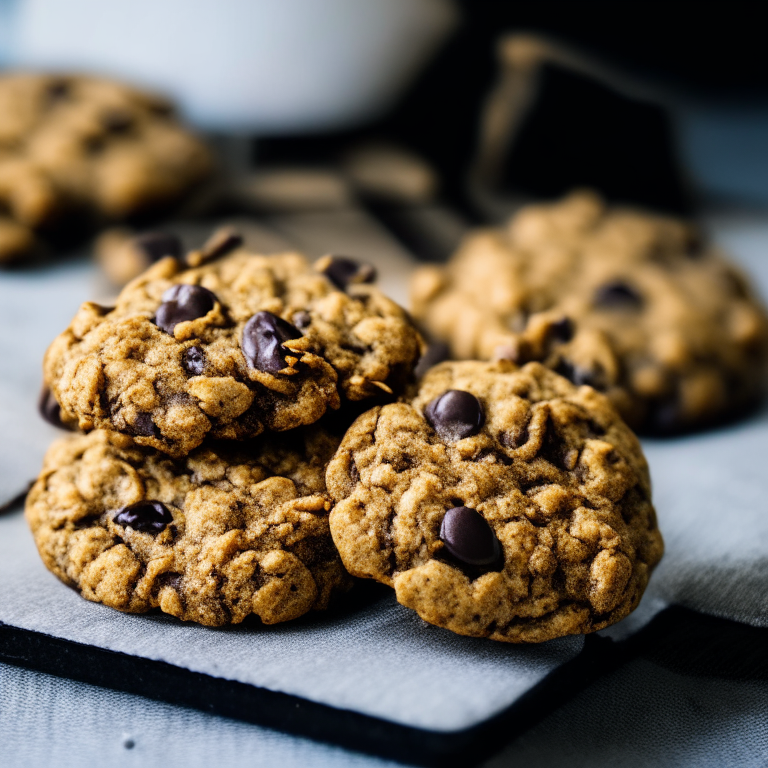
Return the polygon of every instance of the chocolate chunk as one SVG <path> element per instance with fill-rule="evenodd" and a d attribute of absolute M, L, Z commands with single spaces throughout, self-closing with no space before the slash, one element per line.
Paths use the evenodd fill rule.
<path fill-rule="evenodd" d="M 247 361 L 253 368 L 270 373 L 275 373 L 286 367 L 285 358 L 286 353 L 282 347 L 283 342 L 293 339 L 299 338 L 303 335 L 297 328 L 281 318 L 267 311 L 261 311 L 250 318 L 243 330 L 241 346 Z"/>
<path fill-rule="evenodd" d="M 577 365 L 566 359 L 562 359 L 554 369 L 556 373 L 566 378 L 574 384 L 578 386 L 585 385 L 591 386 L 596 389 L 600 389 L 600 378 L 598 373 L 591 369 Z"/>
<path fill-rule="evenodd" d="M 685 426 L 682 409 L 678 400 L 675 396 L 657 401 L 650 406 L 645 422 L 648 428 L 648 431 L 654 434 L 665 435 L 675 434 L 683 430 Z"/>
<path fill-rule="evenodd" d="M 596 306 L 609 309 L 636 309 L 641 307 L 643 303 L 642 296 L 631 286 L 621 281 L 616 281 L 602 286 L 595 292 L 594 302 Z"/>
<path fill-rule="evenodd" d="M 175 235 L 164 232 L 149 232 L 133 238 L 132 243 L 136 249 L 145 255 L 149 263 L 154 263 L 167 256 L 171 256 L 178 259 L 183 255 L 183 246 L 181 240 Z"/>
<path fill-rule="evenodd" d="M 442 439 L 449 442 L 453 442 L 477 434 L 484 423 L 484 413 L 482 405 L 475 396 L 467 392 L 459 390 L 449 390 L 428 404 L 424 412 L 425 417 Z"/>
<path fill-rule="evenodd" d="M 101 114 L 101 123 L 106 130 L 112 133 L 123 133 L 129 130 L 134 123 L 134 116 L 128 111 L 123 109 L 113 108 Z"/>
<path fill-rule="evenodd" d="M 300 310 L 293 314 L 292 319 L 294 325 L 299 329 L 304 330 L 310 326 L 312 318 L 308 311 Z"/>
<path fill-rule="evenodd" d="M 209 290 L 197 285 L 177 284 L 168 289 L 163 295 L 163 304 L 159 307 L 154 321 L 160 329 L 169 334 L 173 334 L 174 328 L 178 323 L 195 319 L 204 316 L 214 307 L 217 297 Z"/>
<path fill-rule="evenodd" d="M 165 529 L 173 520 L 172 514 L 164 504 L 158 501 L 146 500 L 129 505 L 119 510 L 113 519 L 114 523 L 123 527 L 130 527 L 137 531 L 149 533 L 158 533 Z"/>
<path fill-rule="evenodd" d="M 706 252 L 706 243 L 701 233 L 694 229 L 692 229 L 686 234 L 685 251 L 686 255 L 692 259 L 698 259 Z"/>
<path fill-rule="evenodd" d="M 489 567 L 498 565 L 502 555 L 501 546 L 492 528 L 477 510 L 464 506 L 459 506 L 447 510 L 442 522 L 439 536 L 450 555 L 463 564 L 478 567 Z"/>
<path fill-rule="evenodd" d="M 215 232 L 206 242 L 201 249 L 205 263 L 225 255 L 243 244 L 243 237 L 233 229 L 225 228 Z"/>
<path fill-rule="evenodd" d="M 573 337 L 575 329 L 574 324 L 569 317 L 563 317 L 563 318 L 555 322 L 550 325 L 550 335 L 553 340 L 559 341 L 565 343 L 571 340 Z"/>
<path fill-rule="evenodd" d="M 138 412 L 133 424 L 130 425 L 130 430 L 133 435 L 148 437 L 161 437 L 161 432 L 152 419 L 151 414 L 144 412 Z"/>
<path fill-rule="evenodd" d="M 428 345 L 426 350 L 419 360 L 414 370 L 415 379 L 421 379 L 431 367 L 448 359 L 450 351 L 448 344 L 441 342 L 435 342 Z"/>
<path fill-rule="evenodd" d="M 185 350 L 182 356 L 182 364 L 186 371 L 194 375 L 201 375 L 205 369 L 206 361 L 205 355 L 203 349 L 198 346 L 192 346 Z"/>
<path fill-rule="evenodd" d="M 318 262 L 318 269 L 340 290 L 346 290 L 349 285 L 374 282 L 377 275 L 376 269 L 370 264 L 356 261 L 350 258 L 335 256 L 328 256 Z"/>
<path fill-rule="evenodd" d="M 46 94 L 50 101 L 57 101 L 66 97 L 70 94 L 71 90 L 70 83 L 64 79 L 55 79 L 47 85 Z"/>
<path fill-rule="evenodd" d="M 43 419 L 54 426 L 61 429 L 68 429 L 61 419 L 61 408 L 50 389 L 44 385 L 41 391 L 38 402 L 38 410 Z"/>

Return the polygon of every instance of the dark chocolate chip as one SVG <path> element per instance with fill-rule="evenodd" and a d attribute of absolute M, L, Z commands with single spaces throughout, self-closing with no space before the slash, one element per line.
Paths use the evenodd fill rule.
<path fill-rule="evenodd" d="M 202 374 L 205 368 L 206 360 L 204 352 L 202 348 L 198 346 L 192 346 L 185 350 L 182 356 L 182 364 L 186 371 L 196 376 Z"/>
<path fill-rule="evenodd" d="M 705 241 L 701 233 L 694 229 L 689 231 L 686 236 L 685 248 L 685 252 L 688 257 L 692 259 L 698 259 L 705 253 L 706 247 Z"/>
<path fill-rule="evenodd" d="M 376 269 L 370 264 L 356 261 L 347 257 L 331 256 L 325 259 L 320 270 L 339 290 L 346 290 L 349 285 L 374 282 L 377 275 Z"/>
<path fill-rule="evenodd" d="M 123 133 L 130 129 L 134 123 L 134 117 L 129 111 L 117 108 L 106 110 L 101 116 L 101 123 L 106 130 L 112 133 Z"/>
<path fill-rule="evenodd" d="M 299 338 L 303 335 L 297 328 L 281 318 L 267 311 L 261 311 L 250 318 L 243 330 L 241 346 L 247 361 L 255 369 L 271 373 L 275 373 L 286 367 L 285 358 L 286 353 L 282 346 L 283 342 L 293 339 Z"/>
<path fill-rule="evenodd" d="M 134 421 L 130 428 L 131 433 L 138 436 L 147 437 L 160 437 L 162 433 L 152 420 L 151 414 L 144 412 L 138 412 Z"/>
<path fill-rule="evenodd" d="M 50 389 L 44 385 L 41 391 L 38 402 L 38 410 L 43 419 L 54 426 L 61 429 L 68 429 L 61 419 L 61 408 Z"/>
<path fill-rule="evenodd" d="M 599 374 L 595 371 L 591 369 L 577 365 L 566 359 L 562 359 L 555 368 L 555 372 L 566 378 L 574 384 L 578 386 L 585 385 L 591 386 L 595 388 L 599 388 Z"/>
<path fill-rule="evenodd" d="M 527 424 L 519 425 L 512 429 L 499 435 L 499 439 L 502 445 L 511 449 L 516 449 L 526 444 L 529 439 L 529 433 Z"/>
<path fill-rule="evenodd" d="M 292 315 L 292 320 L 294 325 L 299 329 L 304 330 L 310 326 L 312 318 L 309 312 L 303 310 L 299 310 Z"/>
<path fill-rule="evenodd" d="M 160 329 L 169 334 L 173 334 L 173 330 L 178 323 L 195 319 L 204 316 L 214 307 L 217 297 L 209 290 L 197 285 L 177 284 L 168 289 L 162 296 L 163 302 L 156 313 L 155 322 Z"/>
<path fill-rule="evenodd" d="M 595 292 L 594 302 L 596 306 L 609 309 L 636 309 L 641 307 L 643 303 L 642 297 L 633 287 L 622 281 L 615 281 L 602 286 Z"/>
<path fill-rule="evenodd" d="M 47 85 L 46 93 L 50 101 L 57 101 L 66 97 L 70 94 L 71 90 L 70 83 L 64 79 L 56 79 Z"/>
<path fill-rule="evenodd" d="M 178 259 L 183 255 L 183 246 L 181 240 L 175 235 L 164 232 L 148 232 L 134 238 L 132 242 L 135 248 L 141 251 L 147 258 L 150 263 L 154 263 L 167 256 L 171 256 Z"/>
<path fill-rule="evenodd" d="M 225 255 L 243 244 L 243 236 L 231 229 L 226 228 L 217 231 L 208 239 L 201 249 L 205 262 L 207 262 Z"/>
<path fill-rule="evenodd" d="M 435 342 L 428 345 L 426 350 L 419 360 L 414 370 L 414 374 L 417 379 L 422 378 L 431 367 L 448 359 L 450 352 L 448 344 L 441 342 Z"/>
<path fill-rule="evenodd" d="M 158 501 L 146 500 L 126 506 L 117 512 L 113 519 L 114 523 L 123 527 L 130 527 L 137 531 L 149 533 L 158 533 L 165 529 L 167 525 L 173 521 L 173 516 L 166 506 Z"/>
<path fill-rule="evenodd" d="M 448 510 L 443 519 L 439 535 L 449 554 L 462 564 L 478 567 L 490 567 L 498 564 L 501 559 L 501 546 L 492 528 L 479 512 L 466 506 L 458 506 Z"/>
<path fill-rule="evenodd" d="M 477 434 L 480 430 L 484 422 L 484 413 L 482 405 L 475 396 L 467 392 L 459 390 L 449 390 L 442 395 L 430 402 L 425 409 L 424 414 L 428 421 L 443 440 L 453 442 Z"/>
<path fill-rule="evenodd" d="M 565 343 L 571 340 L 573 337 L 575 329 L 574 324 L 569 317 L 564 317 L 550 325 L 550 334 L 552 339 L 558 341 Z"/>

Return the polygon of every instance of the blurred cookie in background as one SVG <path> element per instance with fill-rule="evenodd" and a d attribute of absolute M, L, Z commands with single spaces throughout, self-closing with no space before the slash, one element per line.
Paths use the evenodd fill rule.
<path fill-rule="evenodd" d="M 190 133 L 175 116 L 173 105 L 163 98 L 108 80 L 84 76 L 15 73 L 0 77 L 0 207 L 5 211 L 0 223 L 0 263 L 20 261 L 42 249 L 47 241 L 57 243 L 71 240 L 99 223 L 156 215 L 171 209 L 214 172 L 213 156 L 202 141 Z"/>
<path fill-rule="evenodd" d="M 413 316 L 435 340 L 448 342 L 453 358 L 509 359 L 519 364 L 538 359 L 579 385 L 586 384 L 605 392 L 631 426 L 646 433 L 670 433 L 708 426 L 736 415 L 757 402 L 765 391 L 768 354 L 768 317 L 744 276 L 714 248 L 706 246 L 695 228 L 681 220 L 607 205 L 590 192 L 577 192 L 556 203 L 523 207 L 504 227 L 474 230 L 446 266 L 425 266 L 415 273 L 411 288 Z"/>

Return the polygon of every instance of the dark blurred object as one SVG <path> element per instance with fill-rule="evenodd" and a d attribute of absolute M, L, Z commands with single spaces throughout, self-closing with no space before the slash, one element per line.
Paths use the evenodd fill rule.
<path fill-rule="evenodd" d="M 658 4 L 627 2 L 618 4 L 557 2 L 506 2 L 486 0 L 463 0 L 463 23 L 459 31 L 416 83 L 389 118 L 379 126 L 379 130 L 419 152 L 440 171 L 443 190 L 449 200 L 471 212 L 465 193 L 466 174 L 477 145 L 477 117 L 497 74 L 495 44 L 501 35 L 518 32 L 534 32 L 585 52 L 610 68 L 627 73 L 673 95 L 682 93 L 726 99 L 745 98 L 768 100 L 768 5 L 762 3 Z M 627 143 L 644 141 L 639 129 L 625 136 Z"/>
<path fill-rule="evenodd" d="M 692 206 L 680 169 L 670 117 L 664 107 L 647 96 L 641 87 L 583 56 L 530 34 L 504 36 L 498 43 L 499 78 L 480 116 L 478 150 L 469 175 L 469 200 L 485 218 L 501 220 L 529 198 L 557 198 L 576 187 L 592 187 L 609 199 L 679 213 L 689 213 Z"/>

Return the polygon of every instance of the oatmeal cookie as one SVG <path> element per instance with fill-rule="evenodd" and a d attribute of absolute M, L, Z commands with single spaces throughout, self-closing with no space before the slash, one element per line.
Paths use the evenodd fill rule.
<path fill-rule="evenodd" d="M 412 375 L 423 344 L 405 312 L 369 283 L 351 279 L 349 259 L 324 259 L 314 270 L 300 254 L 290 253 L 266 257 L 246 252 L 234 237 L 217 249 L 189 253 L 186 262 L 201 265 L 187 270 L 176 258 L 164 258 L 123 289 L 114 308 L 85 302 L 66 331 L 55 340 L 45 356 L 44 379 L 60 405 L 63 422 L 77 422 L 82 430 L 105 428 L 132 435 L 139 444 L 182 456 L 201 444 L 204 438 L 242 439 L 254 437 L 265 429 L 281 431 L 316 422 L 328 408 L 337 409 L 342 401 L 377 401 L 400 393 Z"/>
<path fill-rule="evenodd" d="M 18 260 L 40 247 L 39 235 L 53 235 L 104 220 L 122 219 L 172 204 L 211 174 L 214 165 L 209 150 L 174 118 L 172 105 L 165 99 L 107 80 L 92 77 L 18 73 L 0 76 L 0 205 L 5 212 L 0 221 L 0 263 Z"/>
<path fill-rule="evenodd" d="M 705 248 L 693 227 L 673 219 L 605 206 L 594 194 L 577 193 L 556 204 L 531 206 L 520 211 L 505 228 L 481 230 L 470 235 L 446 267 L 429 266 L 417 271 L 412 284 L 413 315 L 431 335 L 449 343 L 454 358 L 507 359 L 520 363 L 538 359 L 578 384 L 589 384 L 606 393 L 632 427 L 663 434 L 705 426 L 739 413 L 757 401 L 765 389 L 768 354 L 768 318 L 743 276 L 714 249 Z"/>
<path fill-rule="evenodd" d="M 296 618 L 313 609 L 326 608 L 333 592 L 350 583 L 331 541 L 328 522 L 329 499 L 324 482 L 324 469 L 339 440 L 316 427 L 247 444 L 210 444 L 177 461 L 155 450 L 141 448 L 125 435 L 100 430 L 59 440 L 49 449 L 41 475 L 27 497 L 26 515 L 45 566 L 85 598 L 122 611 L 138 613 L 157 608 L 180 619 L 210 626 L 238 623 L 253 613 L 268 625 Z"/>
<path fill-rule="evenodd" d="M 509 361 L 440 363 L 425 375 L 415 400 L 373 408 L 353 423 L 327 470 L 327 486 L 336 503 L 330 515 L 331 533 L 349 573 L 394 586 L 398 602 L 416 611 L 424 620 L 461 634 L 511 642 L 540 642 L 565 635 L 592 632 L 620 620 L 638 605 L 652 569 L 662 557 L 663 545 L 652 504 L 648 467 L 637 439 L 605 397 L 588 386 L 578 387 L 535 361 L 519 369 Z"/>

